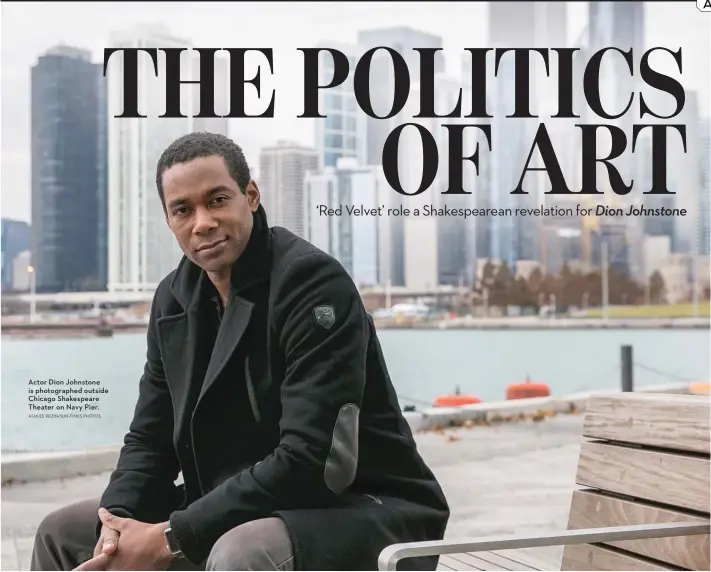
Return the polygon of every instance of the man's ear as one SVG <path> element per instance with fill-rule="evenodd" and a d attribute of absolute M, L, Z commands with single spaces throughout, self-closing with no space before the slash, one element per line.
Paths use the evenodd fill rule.
<path fill-rule="evenodd" d="M 260 192 L 257 184 L 254 180 L 250 180 L 245 191 L 245 194 L 251 211 L 255 213 L 258 208 L 261 200 Z"/>

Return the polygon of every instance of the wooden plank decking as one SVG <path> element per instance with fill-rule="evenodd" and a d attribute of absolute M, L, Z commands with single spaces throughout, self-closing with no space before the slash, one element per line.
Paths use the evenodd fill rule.
<path fill-rule="evenodd" d="M 521 550 L 487 551 L 447 555 L 440 556 L 438 570 L 448 570 L 467 571 L 471 570 L 490 571 L 520 571 L 549 570 L 560 570 L 560 559 L 549 555 L 540 554 L 538 549 L 532 550 L 521 549 Z"/>

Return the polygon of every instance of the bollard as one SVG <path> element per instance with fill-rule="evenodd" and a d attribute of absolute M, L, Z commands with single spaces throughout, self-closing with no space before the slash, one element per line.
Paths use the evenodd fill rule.
<path fill-rule="evenodd" d="M 621 348 L 621 384 L 623 392 L 633 392 L 633 370 L 632 347 L 631 345 L 623 345 Z"/>

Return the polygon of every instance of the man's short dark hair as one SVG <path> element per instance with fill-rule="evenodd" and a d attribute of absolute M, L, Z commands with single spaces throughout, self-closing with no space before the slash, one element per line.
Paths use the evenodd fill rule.
<path fill-rule="evenodd" d="M 237 183 L 242 193 L 246 194 L 247 185 L 251 179 L 250 171 L 241 147 L 224 135 L 206 132 L 192 132 L 177 139 L 166 148 L 158 161 L 156 177 L 156 184 L 163 208 L 165 209 L 164 189 L 162 183 L 162 177 L 164 172 L 175 164 L 186 163 L 200 157 L 219 156 L 225 161 L 229 174 Z"/>

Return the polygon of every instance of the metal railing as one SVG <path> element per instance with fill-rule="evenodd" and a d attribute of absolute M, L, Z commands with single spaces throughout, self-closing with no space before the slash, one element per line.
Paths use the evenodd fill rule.
<path fill-rule="evenodd" d="M 378 569 L 382 571 L 396 570 L 398 562 L 405 558 L 487 551 L 579 544 L 598 543 L 709 534 L 711 530 L 711 520 L 697 520 L 670 523 L 634 525 L 587 529 L 570 530 L 556 533 L 530 536 L 498 536 L 476 540 L 450 540 L 415 542 L 394 544 L 384 549 L 379 556 Z"/>

